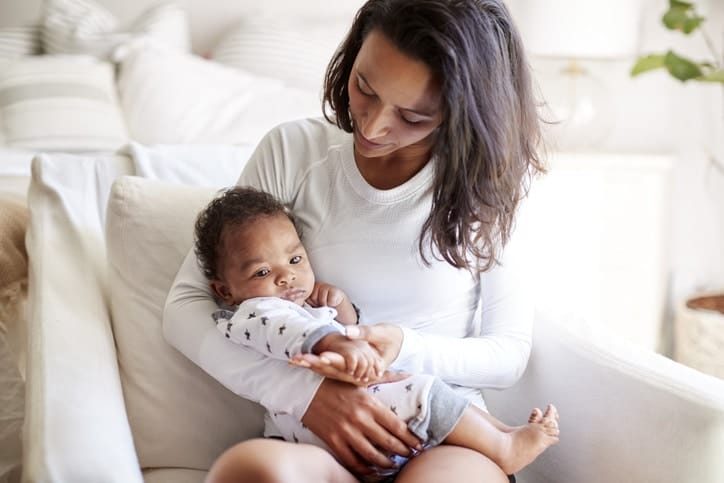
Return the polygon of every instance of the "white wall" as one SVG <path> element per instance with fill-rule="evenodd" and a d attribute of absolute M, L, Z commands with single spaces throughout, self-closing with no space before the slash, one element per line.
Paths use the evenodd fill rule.
<path fill-rule="evenodd" d="M 672 176 L 669 226 L 670 274 L 669 310 L 694 293 L 703 291 L 724 290 L 724 172 L 718 172 L 708 160 L 708 153 L 715 153 L 724 165 L 724 101 L 722 84 L 680 83 L 661 70 L 634 78 L 629 77 L 629 71 L 634 62 L 632 58 L 615 61 L 588 62 L 587 66 L 606 86 L 610 94 L 609 100 L 616 113 L 615 122 L 608 136 L 597 146 L 598 150 L 618 152 L 674 154 L 675 160 Z M 668 0 L 641 0 L 643 13 L 640 31 L 640 53 L 664 52 L 669 49 L 702 60 L 710 56 L 702 36 L 694 34 L 689 37 L 667 30 L 659 20 L 668 7 Z M 721 53 L 724 48 L 724 3 L 720 0 L 693 0 L 707 17 L 706 28 Z M 551 60 L 532 58 L 534 70 L 545 73 L 551 69 Z M 524 13 L 519 10 L 528 0 L 508 0 L 513 12 L 523 18 Z M 617 35 L 616 26 L 612 25 L 610 35 Z M 551 28 L 551 35 L 555 35 L 555 28 Z M 521 21 L 521 31 L 526 26 Z"/>

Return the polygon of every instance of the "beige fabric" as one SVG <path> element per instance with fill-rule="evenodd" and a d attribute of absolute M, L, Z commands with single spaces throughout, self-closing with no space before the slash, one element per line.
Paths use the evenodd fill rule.
<path fill-rule="evenodd" d="M 6 198 L 0 198 L 0 293 L 11 285 L 27 278 L 27 255 L 25 247 L 25 236 L 28 220 L 28 209 L 19 202 Z"/>
<path fill-rule="evenodd" d="M 126 405 L 138 459 L 142 468 L 181 467 L 207 470 L 220 453 L 239 441 L 263 434 L 262 408 L 232 393 L 173 348 L 163 338 L 161 320 L 165 299 L 177 272 L 192 244 L 193 223 L 198 212 L 214 195 L 216 188 L 182 186 L 134 177 L 123 177 L 115 183 L 109 197 L 106 226 L 106 237 L 109 272 L 111 317 Z"/>
<path fill-rule="evenodd" d="M 183 468 L 160 468 L 156 469 L 145 470 L 143 473 L 144 483 L 201 483 L 203 482 L 207 472 L 203 471 Z"/>

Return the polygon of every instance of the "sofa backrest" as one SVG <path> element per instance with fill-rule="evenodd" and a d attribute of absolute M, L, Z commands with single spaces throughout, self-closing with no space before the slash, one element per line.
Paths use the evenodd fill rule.
<path fill-rule="evenodd" d="M 109 198 L 106 235 L 108 253 L 111 318 L 116 344 L 126 407 L 137 453 L 142 467 L 186 467 L 207 469 L 223 450 L 242 440 L 261 435 L 263 427 L 263 411 L 261 407 L 241 398 L 222 386 L 167 343 L 163 338 L 161 322 L 165 299 L 179 267 L 192 246 L 193 224 L 197 214 L 216 192 L 214 188 L 185 186 L 135 177 L 122 177 L 114 184 Z"/>

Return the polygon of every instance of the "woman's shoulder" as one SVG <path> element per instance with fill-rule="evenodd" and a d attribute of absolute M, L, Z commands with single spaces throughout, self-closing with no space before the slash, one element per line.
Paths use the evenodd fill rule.
<path fill-rule="evenodd" d="M 287 150 L 292 149 L 297 152 L 301 150 L 309 154 L 328 151 L 330 147 L 339 145 L 350 139 L 350 135 L 324 118 L 320 117 L 296 120 L 283 123 L 273 128 L 267 136 L 265 140 Z"/>

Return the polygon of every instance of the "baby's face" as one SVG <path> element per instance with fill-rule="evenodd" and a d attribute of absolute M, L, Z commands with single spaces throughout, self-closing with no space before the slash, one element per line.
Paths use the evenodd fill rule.
<path fill-rule="evenodd" d="M 225 286 L 228 295 L 220 294 L 226 303 L 235 305 L 247 299 L 257 297 L 280 297 L 302 306 L 313 290 L 315 279 L 304 248 L 291 221 L 284 215 L 275 215 L 262 217 L 250 223 L 226 231 L 223 237 L 224 249 L 220 263 L 221 284 Z"/>

